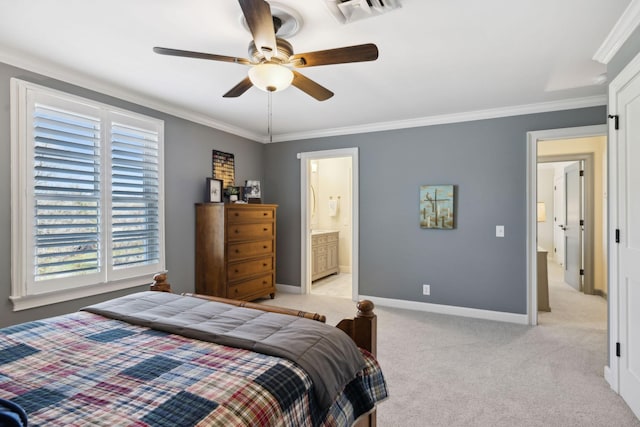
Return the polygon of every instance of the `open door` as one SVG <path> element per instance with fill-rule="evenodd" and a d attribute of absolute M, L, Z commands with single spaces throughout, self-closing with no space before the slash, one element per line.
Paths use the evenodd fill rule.
<path fill-rule="evenodd" d="M 564 227 L 564 249 L 565 253 L 564 274 L 564 281 L 578 291 L 582 291 L 582 278 L 581 273 L 583 266 L 582 225 L 582 189 L 581 166 L 579 161 L 568 166 L 564 169 L 565 185 L 565 215 L 566 221 Z"/>
<path fill-rule="evenodd" d="M 611 330 L 612 344 L 611 364 L 613 368 L 618 367 L 619 392 L 636 416 L 640 417 L 640 169 L 638 165 L 640 161 L 640 61 L 637 57 L 612 83 L 610 89 L 611 99 L 609 105 L 619 129 L 611 131 L 615 141 L 615 149 L 610 156 L 617 184 L 614 188 L 617 201 L 612 208 L 612 283 L 612 326 Z"/>

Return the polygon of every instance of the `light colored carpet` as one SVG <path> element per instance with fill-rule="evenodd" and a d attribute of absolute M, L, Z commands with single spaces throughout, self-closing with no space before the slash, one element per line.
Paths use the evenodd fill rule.
<path fill-rule="evenodd" d="M 533 327 L 390 308 L 377 307 L 375 311 L 378 316 L 378 358 L 385 374 L 391 397 L 378 406 L 378 423 L 380 427 L 397 426 L 640 426 L 640 422 L 617 394 L 612 391 L 603 377 L 603 369 L 606 363 L 606 301 L 599 297 L 580 294 L 553 276 L 560 267 L 550 265 L 550 313 L 540 313 L 539 326 Z M 279 293 L 274 300 L 263 300 L 264 303 L 323 313 L 333 326 L 341 319 L 355 315 L 354 303 L 347 299 L 317 295 L 299 295 Z"/>
<path fill-rule="evenodd" d="M 348 273 L 340 273 L 336 274 L 330 275 L 312 282 L 312 286 L 311 293 L 314 295 L 321 295 L 352 299 L 352 275 Z"/>

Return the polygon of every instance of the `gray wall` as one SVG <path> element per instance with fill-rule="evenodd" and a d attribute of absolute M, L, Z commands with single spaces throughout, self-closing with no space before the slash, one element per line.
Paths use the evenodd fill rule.
<path fill-rule="evenodd" d="M 263 163 L 264 145 L 152 110 L 0 63 L 0 327 L 17 323 L 70 312 L 86 305 L 133 292 L 127 290 L 13 313 L 9 299 L 11 284 L 11 250 L 10 125 L 9 78 L 16 77 L 49 87 L 165 120 L 165 205 L 166 261 L 169 272 L 169 281 L 176 292 L 194 292 L 194 203 L 203 201 L 205 196 L 205 178 L 211 175 L 211 149 L 234 153 L 236 162 L 236 183 L 242 183 L 247 179 L 263 179 Z M 140 287 L 132 290 L 141 290 L 147 287 Z"/>
<path fill-rule="evenodd" d="M 268 201 L 280 205 L 278 212 L 277 283 L 300 287 L 300 167 L 296 153 L 359 146 L 360 220 L 360 294 L 372 296 L 524 314 L 526 310 L 526 133 L 530 131 L 600 124 L 605 123 L 605 107 L 582 109 L 373 133 L 286 142 L 266 145 L 265 187 L 270 189 Z M 455 230 L 424 230 L 418 226 L 418 190 L 422 184 L 455 184 L 457 193 L 456 224 Z M 505 238 L 495 238 L 495 225 L 505 225 Z M 431 296 L 422 296 L 421 283 L 431 283 Z"/>

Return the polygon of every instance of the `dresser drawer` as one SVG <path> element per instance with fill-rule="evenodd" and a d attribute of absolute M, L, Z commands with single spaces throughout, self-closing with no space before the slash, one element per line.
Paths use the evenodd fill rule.
<path fill-rule="evenodd" d="M 228 298 L 237 299 L 241 299 L 248 296 L 266 294 L 274 292 L 273 274 L 269 274 L 264 276 L 246 281 L 239 284 L 229 286 Z"/>
<path fill-rule="evenodd" d="M 264 258 L 233 263 L 229 263 L 227 270 L 227 280 L 232 281 L 246 277 L 253 276 L 257 274 L 269 272 L 273 271 L 273 257 L 269 256 Z"/>
<path fill-rule="evenodd" d="M 270 208 L 248 208 L 228 208 L 227 215 L 227 220 L 229 224 L 257 221 L 257 220 L 272 221 L 274 218 L 274 209 Z"/>
<path fill-rule="evenodd" d="M 273 240 L 263 240 L 261 241 L 238 243 L 233 243 L 228 245 L 228 260 L 231 261 L 260 256 L 261 255 L 268 255 L 272 254 L 274 248 L 273 244 Z"/>
<path fill-rule="evenodd" d="M 237 224 L 229 225 L 227 237 L 228 241 L 253 240 L 269 238 L 273 237 L 273 225 L 272 221 L 267 223 L 259 223 Z"/>

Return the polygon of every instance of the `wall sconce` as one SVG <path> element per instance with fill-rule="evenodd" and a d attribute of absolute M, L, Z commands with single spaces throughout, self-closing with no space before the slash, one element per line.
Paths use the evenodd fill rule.
<path fill-rule="evenodd" d="M 545 203 L 543 202 L 538 202 L 537 205 L 537 222 L 545 222 L 546 220 L 546 212 Z"/>

